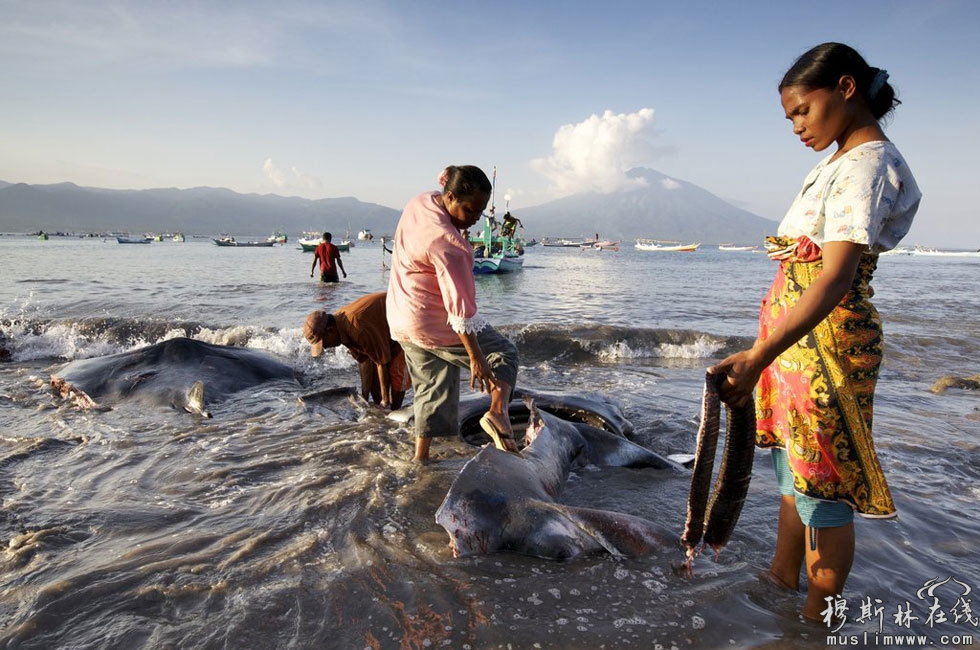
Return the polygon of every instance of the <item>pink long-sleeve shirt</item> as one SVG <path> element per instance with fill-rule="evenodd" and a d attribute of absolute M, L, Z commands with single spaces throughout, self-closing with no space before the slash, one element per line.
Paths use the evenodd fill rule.
<path fill-rule="evenodd" d="M 394 236 L 386 306 L 388 322 L 392 338 L 398 341 L 407 341 L 421 347 L 432 348 L 461 344 L 459 333 L 478 332 L 488 324 L 477 312 L 473 271 L 474 260 L 472 248 L 453 224 L 448 213 L 437 200 L 440 192 L 426 192 L 412 199 L 404 209 Z"/>

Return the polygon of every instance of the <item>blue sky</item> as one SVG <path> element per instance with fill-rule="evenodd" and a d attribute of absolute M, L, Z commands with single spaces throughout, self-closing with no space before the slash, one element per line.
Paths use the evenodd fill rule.
<path fill-rule="evenodd" d="M 582 190 L 622 188 L 628 167 L 645 166 L 698 185 L 760 216 L 778 220 L 819 155 L 802 147 L 783 115 L 775 85 L 796 56 L 817 43 L 834 39 L 856 46 L 872 65 L 887 68 L 903 102 L 885 131 L 904 153 L 925 195 L 908 243 L 980 248 L 976 187 L 980 184 L 980 38 L 980 4 L 974 0 L 825 0 L 819 3 L 754 1 L 458 2 L 395 1 L 159 2 L 0 0 L 0 180 L 47 184 L 66 181 L 99 188 L 209 187 L 315 198 L 350 196 L 400 209 L 411 196 L 431 188 L 446 163 L 470 163 L 498 171 L 498 198 L 508 194 L 513 211 Z"/>

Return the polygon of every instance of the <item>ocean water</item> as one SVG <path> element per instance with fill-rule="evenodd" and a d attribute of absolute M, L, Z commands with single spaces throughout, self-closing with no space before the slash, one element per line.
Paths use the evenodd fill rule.
<path fill-rule="evenodd" d="M 343 257 L 349 278 L 328 287 L 308 278 L 312 258 L 290 244 L 269 249 L 218 248 L 204 239 L 133 246 L 87 239 L 4 237 L 0 239 L 0 342 L 11 356 L 0 364 L 0 647 L 21 648 L 820 648 L 835 644 L 886 648 L 892 636 L 916 635 L 906 647 L 966 647 L 980 643 L 980 576 L 975 555 L 980 537 L 980 402 L 976 389 L 929 392 L 935 381 L 980 373 L 980 257 L 882 256 L 873 286 L 886 333 L 886 357 L 876 400 L 875 442 L 901 516 L 894 521 L 856 521 L 857 557 L 846 590 L 835 605 L 847 618 L 837 632 L 797 620 L 802 595 L 777 591 L 761 579 L 775 542 L 776 489 L 767 452 L 758 452 L 748 499 L 732 540 L 720 553 L 697 557 L 692 578 L 679 574 L 680 547 L 633 559 L 603 555 L 558 562 L 506 553 L 453 559 L 446 533 L 433 518 L 453 479 L 477 449 L 460 440 L 436 440 L 431 466 L 412 465 L 412 431 L 381 413 L 340 396 L 298 402 L 299 396 L 358 384 L 356 364 L 342 348 L 311 360 L 300 327 L 310 309 L 332 309 L 387 285 L 380 245 L 360 243 Z M 618 401 L 635 428 L 634 441 L 666 455 L 693 452 L 704 367 L 753 340 L 759 303 L 776 269 L 764 255 L 704 247 L 696 253 L 639 252 L 625 245 L 620 252 L 531 247 L 519 274 L 477 277 L 479 308 L 521 349 L 520 385 L 533 389 L 603 394 Z M 127 403 L 107 411 L 83 411 L 53 393 L 48 379 L 69 361 L 124 351 L 178 336 L 266 351 L 293 367 L 299 380 L 242 391 L 211 407 L 208 421 L 169 407 Z M 689 477 L 656 470 L 588 467 L 572 473 L 562 498 L 566 503 L 628 512 L 682 531 Z"/>

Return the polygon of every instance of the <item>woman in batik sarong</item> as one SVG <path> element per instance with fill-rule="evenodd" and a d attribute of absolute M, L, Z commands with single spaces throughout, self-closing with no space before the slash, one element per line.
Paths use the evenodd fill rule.
<path fill-rule="evenodd" d="M 779 86 L 782 106 L 802 144 L 818 152 L 837 147 L 810 172 L 774 236 L 767 239 L 770 257 L 779 263 L 776 277 L 761 307 L 759 336 L 751 349 L 732 355 L 709 371 L 728 375 L 720 388 L 724 402 L 744 406 L 756 390 L 757 446 L 770 449 L 781 493 L 777 540 L 769 576 L 794 591 L 800 588 L 800 568 L 806 568 L 807 594 L 802 614 L 812 620 L 830 620 L 833 600 L 841 595 L 854 558 L 854 513 L 873 518 L 891 518 L 897 514 L 872 442 L 873 395 L 882 357 L 882 330 L 869 285 L 880 252 L 894 248 L 909 229 L 922 194 L 898 149 L 885 136 L 880 122 L 899 104 L 885 70 L 869 66 L 857 51 L 838 43 L 824 43 L 803 54 L 785 74 Z"/>

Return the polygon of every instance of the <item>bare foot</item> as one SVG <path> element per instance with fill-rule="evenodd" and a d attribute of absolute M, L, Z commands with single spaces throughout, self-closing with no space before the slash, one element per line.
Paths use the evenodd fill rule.
<path fill-rule="evenodd" d="M 770 570 L 766 570 L 759 574 L 759 578 L 764 581 L 782 590 L 793 592 L 797 592 L 800 590 L 792 586 L 780 578 Z"/>
<path fill-rule="evenodd" d="M 415 443 L 415 453 L 412 461 L 423 466 L 429 463 L 431 438 L 427 438 L 417 437 Z"/>

